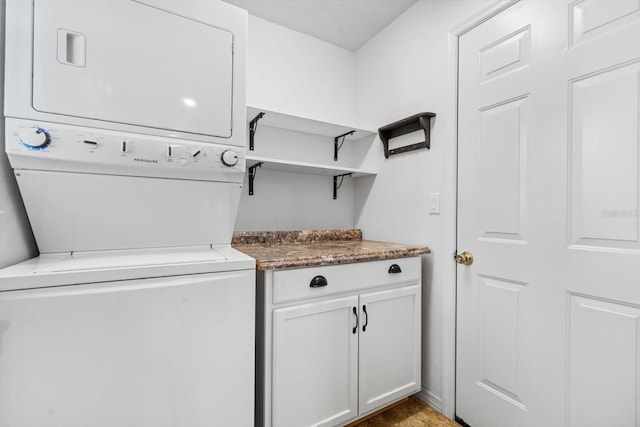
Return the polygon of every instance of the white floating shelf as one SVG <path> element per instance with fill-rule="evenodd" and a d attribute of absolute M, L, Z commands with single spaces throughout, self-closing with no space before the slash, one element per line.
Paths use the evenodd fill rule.
<path fill-rule="evenodd" d="M 332 176 L 347 174 L 351 173 L 353 178 L 376 175 L 375 172 L 345 167 L 324 165 L 311 163 L 301 162 L 247 155 L 246 158 L 247 167 L 250 167 L 259 162 L 263 162 L 261 167 L 265 169 L 299 173 L 315 174 L 319 175 Z"/>
<path fill-rule="evenodd" d="M 330 123 L 282 113 L 266 109 L 248 106 L 247 109 L 247 121 L 251 121 L 260 113 L 266 113 L 262 119 L 260 119 L 259 124 L 267 126 L 286 129 L 294 131 L 326 136 L 331 137 L 337 137 L 353 130 L 355 133 L 346 137 L 346 140 L 355 141 L 377 134 L 377 130 L 366 130 L 340 123 Z"/>

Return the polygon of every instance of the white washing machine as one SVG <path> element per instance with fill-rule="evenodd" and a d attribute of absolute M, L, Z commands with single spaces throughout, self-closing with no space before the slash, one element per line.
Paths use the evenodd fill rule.
<path fill-rule="evenodd" d="M 108 427 L 253 426 L 255 261 L 229 247 L 245 170 L 245 124 L 246 12 L 217 0 L 7 0 L 5 108 L 6 151 L 14 171 L 40 253 L 37 258 L 0 270 L 0 427 Z"/>
<path fill-rule="evenodd" d="M 4 270 L 1 277 L 0 311 L 0 426 L 5 427 L 102 427 L 253 426 L 254 338 L 254 262 L 225 247 L 175 251 L 167 250 L 46 256 Z M 20 290 L 7 290 L 13 286 L 24 287 Z"/>

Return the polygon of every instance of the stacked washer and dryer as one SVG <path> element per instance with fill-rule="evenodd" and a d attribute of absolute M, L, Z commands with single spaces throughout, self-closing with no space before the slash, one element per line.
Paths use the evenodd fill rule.
<path fill-rule="evenodd" d="M 254 340 L 254 260 L 232 249 L 230 245 L 245 170 L 246 114 L 245 91 L 247 12 L 216 0 L 6 0 L 5 145 L 41 256 L 0 271 L 0 427 L 107 427 L 253 426 Z"/>

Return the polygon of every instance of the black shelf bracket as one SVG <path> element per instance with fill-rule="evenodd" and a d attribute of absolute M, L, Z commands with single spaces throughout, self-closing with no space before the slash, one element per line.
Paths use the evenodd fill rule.
<path fill-rule="evenodd" d="M 355 133 L 355 129 L 335 137 L 334 140 L 334 161 L 338 161 L 338 153 L 344 142 L 347 136 L 351 135 Z M 339 139 L 342 138 L 342 140 Z"/>
<path fill-rule="evenodd" d="M 262 166 L 264 162 L 258 162 L 253 165 L 249 167 L 248 166 L 249 178 L 249 194 L 250 196 L 254 194 L 254 181 L 256 174 L 256 172 L 257 168 L 262 167 Z"/>
<path fill-rule="evenodd" d="M 341 186 L 345 177 L 350 176 L 348 177 L 352 176 L 352 173 L 348 173 L 344 174 L 338 175 L 333 176 L 333 200 L 337 199 L 337 191 Z M 338 178 L 341 178 L 339 184 L 338 182 Z"/>
<path fill-rule="evenodd" d="M 384 147 L 384 153 L 386 158 L 392 155 L 403 153 L 423 148 L 430 149 L 430 126 L 431 118 L 436 116 L 436 113 L 424 112 L 406 118 L 382 127 L 377 130 Z M 393 149 L 389 149 L 389 139 L 390 139 L 420 130 L 424 130 L 425 140 L 421 142 Z"/>
<path fill-rule="evenodd" d="M 257 129 L 258 121 L 264 117 L 265 113 L 261 112 L 254 118 L 250 121 L 249 127 L 250 139 L 249 148 L 252 152 L 254 149 L 254 137 Z"/>

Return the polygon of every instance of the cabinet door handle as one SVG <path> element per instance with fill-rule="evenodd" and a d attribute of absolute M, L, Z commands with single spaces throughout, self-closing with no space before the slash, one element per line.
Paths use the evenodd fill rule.
<path fill-rule="evenodd" d="M 365 315 L 365 322 L 363 326 L 363 332 L 365 332 L 368 324 L 368 314 L 366 309 L 366 305 L 363 305 L 363 311 Z"/>
<path fill-rule="evenodd" d="M 356 307 L 353 307 L 353 313 L 355 317 L 356 321 L 356 323 L 352 330 L 353 334 L 356 334 L 358 328 L 359 322 L 358 318 L 357 309 Z"/>
<path fill-rule="evenodd" d="M 388 273 L 393 274 L 401 273 L 402 271 L 399 265 L 397 264 L 392 264 L 389 269 L 388 272 Z"/>
<path fill-rule="evenodd" d="M 324 276 L 318 275 L 313 278 L 310 283 L 310 287 L 313 288 L 324 287 L 328 285 L 328 281 L 327 280 Z"/>

